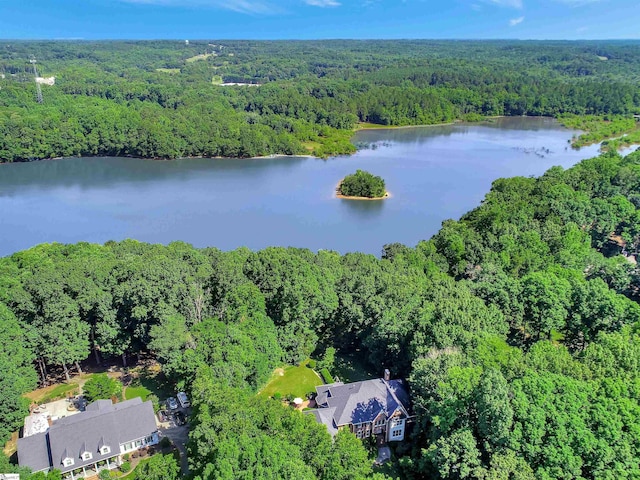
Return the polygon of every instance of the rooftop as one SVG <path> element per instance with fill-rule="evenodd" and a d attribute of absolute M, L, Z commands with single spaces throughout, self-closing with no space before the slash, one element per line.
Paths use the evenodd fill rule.
<path fill-rule="evenodd" d="M 317 421 L 326 424 L 330 432 L 344 425 L 373 422 L 383 411 L 387 417 L 393 414 L 398 409 L 408 417 L 409 394 L 404 380 L 393 380 L 375 379 L 346 384 L 339 382 L 316 387 L 316 403 L 320 408 L 312 412 Z"/>
<path fill-rule="evenodd" d="M 72 416 L 65 417 L 53 422 L 46 432 L 38 433 L 18 440 L 18 458 L 20 465 L 27 466 L 36 472 L 53 467 L 65 472 L 111 457 L 118 453 L 121 444 L 147 436 L 157 431 L 152 403 L 150 401 L 144 402 L 138 397 L 113 405 L 110 400 L 100 400 L 87 406 L 86 411 Z M 62 463 L 67 456 L 74 460 L 74 466 L 64 468 Z M 92 458 L 85 461 L 81 458 L 82 452 L 90 452 Z M 103 446 L 111 447 L 109 453 L 101 454 L 99 449 Z"/>

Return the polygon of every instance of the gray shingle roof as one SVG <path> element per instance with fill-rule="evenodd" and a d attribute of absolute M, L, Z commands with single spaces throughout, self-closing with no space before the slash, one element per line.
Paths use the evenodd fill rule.
<path fill-rule="evenodd" d="M 18 460 L 20 465 L 28 466 L 30 468 L 35 472 L 49 469 L 51 464 L 50 461 L 48 445 L 47 444 L 48 438 L 46 433 L 40 433 L 18 439 Z"/>
<path fill-rule="evenodd" d="M 322 385 L 315 388 L 317 393 L 316 398 L 316 404 L 319 405 L 326 406 L 329 395 L 329 391 L 331 387 L 340 386 L 345 384 L 341 382 L 331 383 L 333 384 Z"/>
<path fill-rule="evenodd" d="M 395 410 L 399 409 L 408 416 L 409 395 L 403 380 L 396 380 L 386 381 L 382 379 L 377 379 L 345 384 L 339 383 L 324 385 L 316 387 L 316 402 L 320 408 L 314 414 L 319 422 L 324 423 L 329 429 L 333 425 L 337 427 L 346 425 L 373 422 L 381 412 L 385 412 L 386 416 L 392 415 Z"/>
<path fill-rule="evenodd" d="M 336 436 L 338 429 L 333 420 L 333 416 L 335 412 L 335 408 L 320 408 L 306 411 L 305 414 L 309 414 L 313 415 L 318 423 L 322 423 L 326 425 L 329 432 L 332 436 Z"/>
<path fill-rule="evenodd" d="M 40 434 L 18 440 L 18 462 L 33 469 L 44 464 L 44 454 L 41 448 L 37 454 L 30 451 L 30 443 L 24 441 L 37 436 L 46 435 L 49 443 L 49 451 L 46 455 L 51 466 L 65 472 L 76 469 L 119 454 L 119 445 L 134 440 L 149 436 L 157 431 L 153 406 L 150 401 L 142 402 L 140 397 L 113 405 L 110 401 L 98 401 L 88 406 L 87 411 L 55 421 L 46 434 Z M 74 466 L 64 467 L 62 463 L 65 457 L 74 458 Z M 85 450 L 93 454 L 90 460 L 82 461 L 81 456 Z M 110 452 L 104 455 L 100 453 L 100 446 L 110 446 Z"/>

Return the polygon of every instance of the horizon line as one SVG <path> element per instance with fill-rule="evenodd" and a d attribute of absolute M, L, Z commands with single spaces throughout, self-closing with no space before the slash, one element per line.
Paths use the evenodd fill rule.
<path fill-rule="evenodd" d="M 253 38 L 249 37 L 237 38 L 217 38 L 213 37 L 205 38 L 139 38 L 93 38 L 72 37 L 68 38 L 0 38 L 0 42 L 13 41 L 25 41 L 76 42 L 93 42 L 97 41 L 110 42 L 120 41 L 139 42 L 148 41 L 185 42 L 186 39 L 190 42 L 207 41 L 215 40 L 218 41 L 255 41 L 259 42 L 278 41 L 295 41 L 299 42 L 312 41 L 422 41 L 471 41 L 482 42 L 503 41 L 526 42 L 583 42 L 602 41 L 609 42 L 640 41 L 640 37 L 610 38 L 576 38 L 572 39 L 560 38 L 487 38 L 421 37 L 400 37 L 342 38 L 338 37 L 316 38 Z"/>

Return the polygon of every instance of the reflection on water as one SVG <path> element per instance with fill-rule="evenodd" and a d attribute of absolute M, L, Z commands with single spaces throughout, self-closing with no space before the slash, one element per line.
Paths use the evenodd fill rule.
<path fill-rule="evenodd" d="M 364 200 L 342 199 L 336 199 L 341 202 L 345 208 L 350 209 L 355 213 L 362 216 L 367 215 L 371 216 L 373 218 L 378 215 L 382 214 L 385 204 L 391 199 L 377 200 Z"/>
<path fill-rule="evenodd" d="M 337 157 L 324 160 L 310 158 L 226 159 L 188 159 L 172 161 L 158 161 L 127 158 L 77 158 L 0 166 L 0 256 L 44 242 L 104 242 L 111 239 L 135 238 L 142 241 L 167 243 L 179 239 L 200 246 L 215 246 L 226 250 L 244 246 L 254 249 L 274 245 L 363 252 L 378 254 L 384 244 L 398 242 L 412 245 L 435 234 L 445 218 L 457 218 L 478 204 L 497 177 L 539 175 L 553 165 L 568 166 L 598 153 L 596 145 L 577 152 L 567 147 L 573 132 L 559 126 L 554 120 L 539 118 L 509 118 L 485 124 L 363 131 L 357 132 L 353 141 L 377 146 L 348 157 Z M 394 197 L 381 201 L 359 201 L 336 199 L 333 195 L 338 180 L 360 168 L 382 176 Z"/>

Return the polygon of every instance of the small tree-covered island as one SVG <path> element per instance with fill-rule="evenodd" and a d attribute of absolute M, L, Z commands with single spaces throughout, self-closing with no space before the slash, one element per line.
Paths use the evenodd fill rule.
<path fill-rule="evenodd" d="M 338 185 L 336 191 L 336 197 L 350 199 L 364 199 L 371 200 L 384 199 L 389 197 L 389 192 L 386 191 L 384 179 L 362 170 L 358 169 L 355 174 L 347 175 Z"/>

